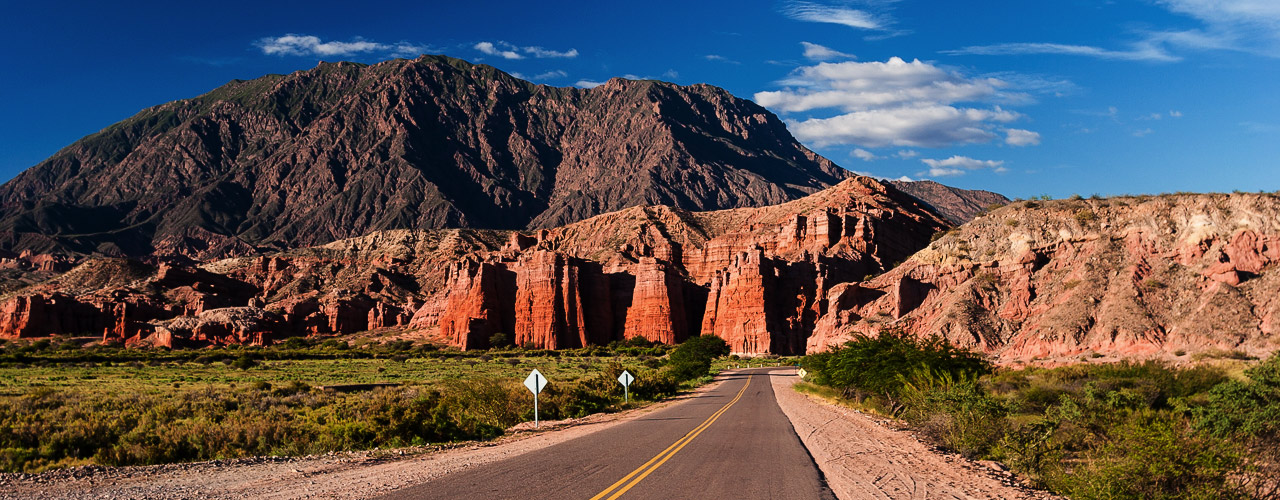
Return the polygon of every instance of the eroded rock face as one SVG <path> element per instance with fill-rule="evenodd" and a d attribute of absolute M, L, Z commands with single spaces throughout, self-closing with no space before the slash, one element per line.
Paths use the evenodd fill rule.
<path fill-rule="evenodd" d="M 455 265 L 441 293 L 428 297 L 412 325 L 429 331 L 438 326 L 440 336 L 461 347 L 485 346 L 484 339 L 498 332 L 510 334 L 519 344 L 555 349 L 641 337 L 658 342 L 677 343 L 692 335 L 713 334 L 727 339 L 734 353 L 750 355 L 769 353 L 802 353 L 818 318 L 825 312 L 827 287 L 843 281 L 883 271 L 885 263 L 904 259 L 947 223 L 898 191 L 870 178 L 859 178 L 803 199 L 774 207 L 698 213 L 655 207 L 628 210 L 529 235 L 510 236 L 500 250 L 478 254 L 478 260 Z"/>
<path fill-rule="evenodd" d="M 980 349 L 1007 363 L 1076 362 L 1082 359 L 1151 358 L 1178 360 L 1200 353 L 1237 350 L 1262 357 L 1280 348 L 1275 322 L 1280 276 L 1271 270 L 1280 259 L 1280 202 L 1275 195 L 1236 194 L 1232 195 L 1190 195 L 1016 203 L 978 219 L 946 235 L 892 271 L 868 281 L 842 286 L 808 342 L 812 352 L 842 342 L 857 333 L 874 333 L 885 327 L 899 327 L 920 335 L 940 334 L 955 343 Z"/>
<path fill-rule="evenodd" d="M 135 345 L 185 345 L 268 342 L 287 336 L 345 334 L 380 328 L 397 328 L 466 349 L 487 348 L 492 338 L 524 346 L 555 349 L 604 344 L 637 337 L 673 345 L 699 333 L 723 336 L 738 354 L 802 353 L 818 320 L 826 311 L 830 286 L 884 271 L 889 263 L 903 260 L 948 224 L 913 199 L 871 178 L 855 178 L 816 194 L 778 206 L 695 213 L 663 206 L 630 208 L 565 226 L 531 232 L 458 230 L 382 232 L 305 249 L 199 263 L 174 259 L 145 262 L 120 259 L 90 259 L 55 280 L 30 290 L 38 297 L 61 293 L 58 305 L 83 309 L 84 327 L 51 326 L 43 299 L 6 305 L 5 335 L 93 334 Z M 265 311 L 254 320 L 205 317 L 211 311 Z"/>
<path fill-rule="evenodd" d="M 230 307 L 208 310 L 194 316 L 181 316 L 142 331 L 125 340 L 125 345 L 131 347 L 151 346 L 156 347 L 180 347 L 188 345 L 218 345 L 235 344 L 258 345 L 268 344 L 282 332 L 283 324 L 278 314 L 254 307 Z"/>

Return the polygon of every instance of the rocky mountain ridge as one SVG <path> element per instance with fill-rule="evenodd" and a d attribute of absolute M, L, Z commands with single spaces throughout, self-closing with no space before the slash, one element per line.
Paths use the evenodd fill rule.
<path fill-rule="evenodd" d="M 101 254 L 111 256 L 183 256 L 200 260 L 316 245 L 384 230 L 462 227 L 512 229 L 554 227 L 632 206 L 663 204 L 694 211 L 779 204 L 825 188 L 853 175 L 797 143 L 777 117 L 755 104 L 708 85 L 679 86 L 663 82 L 614 79 L 594 89 L 554 88 L 521 81 L 493 68 L 439 55 L 373 64 L 323 63 L 311 70 L 230 83 L 201 96 L 153 107 L 75 143 L 0 187 L 0 249 L 12 252 Z"/>

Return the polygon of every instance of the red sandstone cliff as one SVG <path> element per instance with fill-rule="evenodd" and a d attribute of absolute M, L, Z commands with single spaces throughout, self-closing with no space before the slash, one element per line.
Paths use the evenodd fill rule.
<path fill-rule="evenodd" d="M 552 348 L 569 347 L 636 337 L 672 344 L 696 334 L 716 334 L 726 339 L 735 353 L 802 353 L 817 318 L 825 312 L 828 285 L 882 272 L 888 263 L 903 260 L 947 224 L 911 198 L 872 178 L 857 178 L 797 201 L 769 207 L 711 212 L 688 212 L 661 206 L 630 209 L 531 234 L 512 233 L 503 248 L 475 254 L 478 260 L 455 264 L 440 292 L 427 297 L 411 326 L 440 336 L 461 347 L 485 347 L 492 333 L 509 333 L 518 344 Z"/>

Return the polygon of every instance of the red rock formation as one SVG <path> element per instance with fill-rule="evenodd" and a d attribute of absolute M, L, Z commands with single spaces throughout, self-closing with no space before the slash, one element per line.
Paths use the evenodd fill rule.
<path fill-rule="evenodd" d="M 444 308 L 437 321 L 441 338 L 462 349 L 488 348 L 491 335 L 498 333 L 511 334 L 510 323 L 504 320 L 502 309 L 503 288 L 499 281 L 499 268 L 493 265 L 468 259 L 450 265 L 447 287 L 444 292 Z M 412 325 L 420 327 L 430 325 L 431 319 L 421 319 L 416 316 Z"/>
<path fill-rule="evenodd" d="M 64 335 L 92 335 L 102 331 L 109 324 L 110 316 L 91 305 L 82 303 L 71 297 L 59 294 L 49 296 L 39 295 L 15 296 L 0 305 L 0 338 L 14 338 L 37 337 L 59 334 Z"/>
<path fill-rule="evenodd" d="M 631 296 L 631 303 L 626 309 L 623 337 L 627 339 L 639 337 L 652 341 L 672 345 L 683 341 L 689 336 L 688 329 L 689 320 L 685 312 L 684 283 L 678 273 L 668 265 L 652 257 L 641 258 L 635 269 L 635 286 Z"/>
<path fill-rule="evenodd" d="M 706 309 L 701 328 L 702 333 L 719 336 L 727 341 L 734 354 L 749 354 L 774 352 L 773 333 L 779 330 L 770 318 L 780 312 L 773 308 L 770 300 L 777 291 L 773 282 L 772 269 L 765 261 L 762 253 L 759 249 L 736 254 L 730 266 L 716 273 L 711 282 Z"/>
<path fill-rule="evenodd" d="M 368 329 L 405 326 L 464 349 L 486 348 L 494 334 L 503 333 L 509 343 L 552 349 L 602 344 L 637 337 L 670 344 L 704 332 L 724 336 L 739 354 L 801 353 L 827 303 L 827 289 L 837 283 L 884 270 L 885 263 L 903 259 L 946 224 L 912 199 L 873 179 L 857 178 L 826 191 L 784 205 L 713 212 L 687 212 L 662 206 L 635 208 L 536 233 L 454 230 L 422 232 L 392 231 L 259 257 L 230 259 L 198 264 L 174 259 L 147 264 L 119 259 L 92 259 L 48 285 L 46 291 L 71 290 L 98 315 L 103 339 L 158 345 L 268 341 L 290 335 L 348 334 Z M 275 313 L 271 329 L 227 328 L 216 322 L 174 330 L 170 317 L 203 317 L 208 312 L 247 307 Z"/>

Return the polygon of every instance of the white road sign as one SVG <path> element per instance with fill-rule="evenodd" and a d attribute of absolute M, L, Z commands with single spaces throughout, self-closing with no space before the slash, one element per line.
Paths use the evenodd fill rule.
<path fill-rule="evenodd" d="M 804 378 L 807 374 L 807 372 L 804 368 L 800 368 L 797 373 L 800 378 Z"/>
<path fill-rule="evenodd" d="M 525 379 L 524 384 L 535 395 L 541 392 L 547 384 L 547 380 L 537 369 L 533 369 L 529 376 Z"/>
<path fill-rule="evenodd" d="M 633 375 L 629 373 L 629 371 L 624 370 L 620 376 L 619 375 L 618 380 L 624 387 L 624 403 L 629 403 L 629 385 L 636 379 Z"/>

